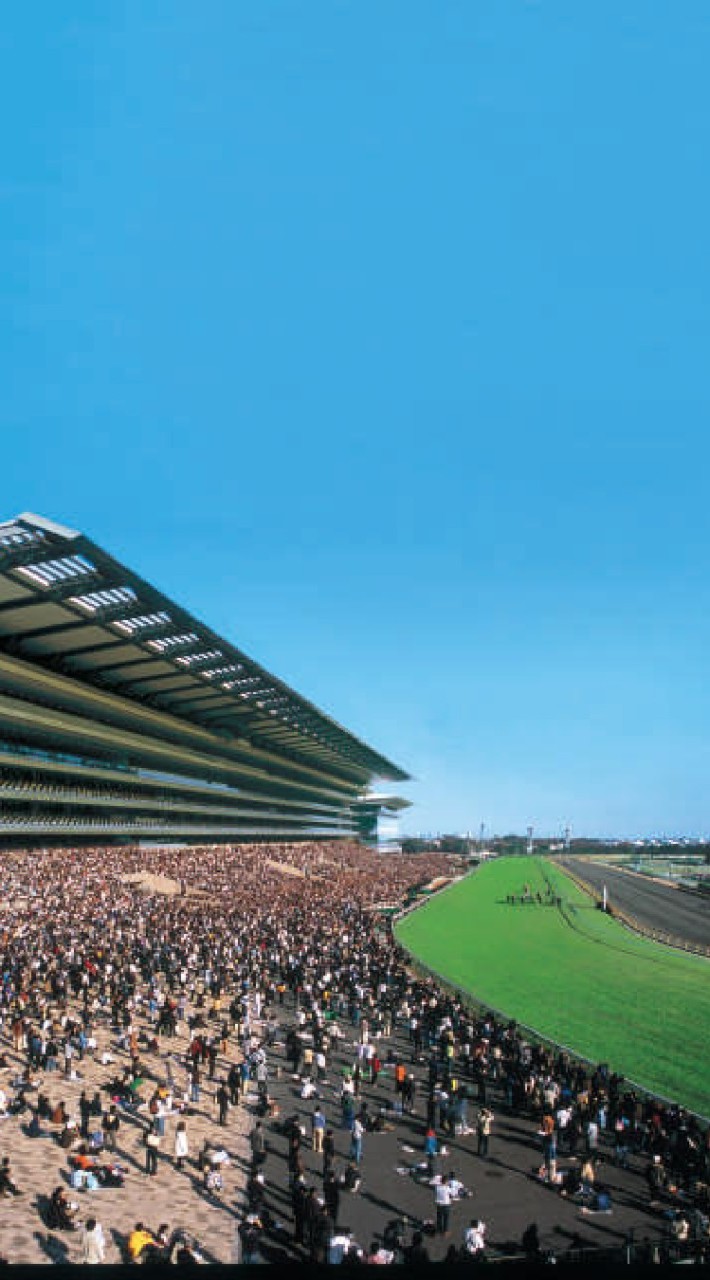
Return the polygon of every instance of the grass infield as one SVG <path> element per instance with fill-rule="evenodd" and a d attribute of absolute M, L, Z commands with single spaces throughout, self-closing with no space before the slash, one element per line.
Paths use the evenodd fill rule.
<path fill-rule="evenodd" d="M 636 936 L 595 908 L 590 899 L 552 862 L 535 856 L 493 860 L 422 906 L 395 926 L 397 938 L 411 953 L 445 979 L 468 991 L 477 1002 L 487 1004 L 595 1062 L 603 1062 L 650 1090 L 710 1117 L 710 1074 L 706 1065 L 710 1038 L 710 960 L 671 949 Z M 525 884 L 544 897 L 548 882 L 563 901 L 563 908 L 536 904 L 508 905 L 506 896 L 522 894 Z"/>

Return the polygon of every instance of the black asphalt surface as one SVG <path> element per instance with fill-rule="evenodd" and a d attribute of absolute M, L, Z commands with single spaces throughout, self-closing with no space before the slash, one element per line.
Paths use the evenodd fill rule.
<path fill-rule="evenodd" d="M 677 888 L 658 882 L 640 874 L 619 870 L 593 860 L 567 858 L 559 860 L 561 864 L 602 894 L 603 884 L 607 885 L 608 899 L 612 912 L 615 906 L 648 928 L 660 931 L 697 946 L 710 947 L 710 901 L 681 888 Z"/>
<path fill-rule="evenodd" d="M 632 1155 L 630 1170 L 614 1167 L 611 1136 L 601 1135 L 602 1164 L 597 1181 L 610 1189 L 613 1207 L 611 1214 L 587 1215 L 574 1203 L 532 1177 L 542 1161 L 535 1119 L 507 1112 L 500 1090 L 489 1086 L 487 1100 L 495 1115 L 488 1159 L 477 1157 L 475 1134 L 443 1140 L 450 1152 L 438 1161 L 442 1173 L 453 1171 L 473 1194 L 453 1205 L 449 1238 L 427 1234 L 424 1239 L 432 1261 L 442 1260 L 451 1244 L 461 1246 L 463 1230 L 474 1217 L 487 1223 L 488 1255 L 506 1257 L 519 1252 L 522 1234 L 531 1222 L 537 1223 L 542 1247 L 561 1257 L 566 1249 L 622 1246 L 631 1229 L 637 1241 L 661 1239 L 667 1226 L 659 1207 L 651 1208 L 644 1178 L 647 1157 Z M 356 1194 L 341 1192 L 339 1224 L 351 1228 L 359 1245 L 366 1249 L 391 1219 L 407 1215 L 407 1243 L 415 1229 L 435 1217 L 433 1187 L 407 1172 L 424 1159 L 426 1063 L 411 1065 L 418 1083 L 414 1116 L 392 1117 L 387 1132 L 364 1135 L 361 1188 Z M 288 1005 L 278 1009 L 279 1028 L 276 1045 L 268 1051 L 270 1096 L 279 1104 L 280 1116 L 264 1121 L 269 1149 L 265 1165 L 266 1206 L 285 1229 L 264 1241 L 271 1261 L 306 1260 L 306 1251 L 293 1243 L 293 1222 L 288 1184 L 287 1142 L 280 1129 L 285 1118 L 296 1113 L 308 1132 L 303 1148 L 307 1184 L 321 1190 L 322 1157 L 311 1150 L 309 1121 L 317 1100 L 301 1100 L 299 1084 L 291 1075 L 282 1044 L 288 1027 L 295 1023 L 295 1011 Z M 318 1099 L 336 1139 L 336 1169 L 346 1167 L 350 1135 L 341 1125 L 340 1090 L 344 1068 L 354 1065 L 356 1030 L 347 1019 L 340 1022 L 346 1038 L 332 1056 L 326 1080 L 320 1087 Z M 393 1071 L 383 1071 L 375 1087 L 363 1085 L 361 1091 L 372 1114 L 394 1096 Z M 411 1064 L 411 1049 L 405 1032 L 396 1029 L 391 1037 L 377 1040 L 379 1055 L 384 1063 L 389 1053 L 401 1054 L 405 1063 Z M 475 1128 L 476 1102 L 469 1102 L 468 1127 Z M 561 1155 L 557 1164 L 561 1171 L 576 1163 Z"/>

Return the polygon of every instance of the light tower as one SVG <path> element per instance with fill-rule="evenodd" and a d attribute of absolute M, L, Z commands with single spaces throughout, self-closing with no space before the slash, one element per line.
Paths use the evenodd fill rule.
<path fill-rule="evenodd" d="M 533 830 L 534 830 L 532 826 L 527 826 L 527 844 L 526 851 L 529 856 L 533 853 Z"/>
<path fill-rule="evenodd" d="M 569 853 L 570 849 L 571 839 L 571 830 L 569 826 L 564 827 L 564 848 L 566 853 Z"/>

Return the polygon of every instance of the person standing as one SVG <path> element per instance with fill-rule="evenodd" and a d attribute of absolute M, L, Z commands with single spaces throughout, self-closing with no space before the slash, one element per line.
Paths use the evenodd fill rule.
<path fill-rule="evenodd" d="M 102 1120 L 102 1129 L 104 1137 L 104 1144 L 107 1151 L 116 1152 L 116 1139 L 120 1123 L 120 1118 L 115 1104 L 112 1104 L 108 1111 L 104 1113 Z"/>
<path fill-rule="evenodd" d="M 238 1064 L 234 1063 L 230 1066 L 227 1082 L 230 1093 L 230 1104 L 234 1107 L 238 1105 L 241 1082 L 241 1073 Z"/>
<path fill-rule="evenodd" d="M 89 1136 L 89 1128 L 91 1116 L 91 1102 L 87 1095 L 86 1091 L 82 1089 L 79 1100 L 80 1122 L 80 1132 L 83 1139 L 88 1140 Z"/>
<path fill-rule="evenodd" d="M 189 1143 L 186 1122 L 183 1120 L 179 1120 L 176 1127 L 174 1148 L 175 1154 L 175 1167 L 179 1172 L 183 1169 L 185 1160 L 189 1157 Z"/>
<path fill-rule="evenodd" d="M 326 1119 L 319 1105 L 317 1106 L 311 1117 L 312 1143 L 313 1152 L 322 1154 L 323 1150 L 323 1143 L 326 1127 Z"/>
<path fill-rule="evenodd" d="M 307 1213 L 307 1191 L 303 1178 L 299 1177 L 294 1182 L 291 1193 L 294 1222 L 294 1239 L 296 1244 L 304 1244 Z"/>
<path fill-rule="evenodd" d="M 253 1165 L 257 1168 L 265 1162 L 266 1158 L 266 1141 L 261 1121 L 258 1120 L 250 1136 L 250 1143 Z"/>
<path fill-rule="evenodd" d="M 327 1127 L 324 1135 L 322 1148 L 323 1162 L 323 1177 L 325 1178 L 329 1170 L 332 1169 L 335 1157 L 335 1141 L 332 1129 Z"/>
<path fill-rule="evenodd" d="M 83 1229 L 82 1250 L 82 1263 L 87 1264 L 100 1264 L 104 1262 L 106 1242 L 101 1224 L 93 1217 L 88 1217 Z"/>
<path fill-rule="evenodd" d="M 227 1123 L 229 1107 L 229 1092 L 225 1082 L 222 1081 L 216 1091 L 216 1100 L 219 1112 L 219 1123 L 221 1127 L 225 1127 Z"/>
<path fill-rule="evenodd" d="M 159 1094 L 156 1100 L 156 1107 L 154 1114 L 155 1129 L 158 1135 L 162 1139 L 165 1135 L 165 1121 L 166 1107 L 164 1099 Z"/>
<path fill-rule="evenodd" d="M 145 1144 L 145 1172 L 150 1176 L 155 1176 L 157 1173 L 157 1155 L 160 1139 L 155 1124 L 152 1124 L 149 1130 L 146 1131 L 144 1140 Z"/>
<path fill-rule="evenodd" d="M 450 1175 L 446 1175 L 435 1186 L 436 1229 L 437 1233 L 447 1236 L 449 1232 L 450 1209 L 452 1197 L 450 1181 Z"/>
<path fill-rule="evenodd" d="M 364 1127 L 359 1118 L 355 1117 L 352 1127 L 351 1136 L 350 1159 L 354 1161 L 357 1166 L 361 1165 L 363 1143 Z"/>
<path fill-rule="evenodd" d="M 492 1125 L 494 1118 L 493 1114 L 489 1108 L 484 1106 L 479 1110 L 477 1121 L 477 1154 L 483 1158 L 487 1158 L 489 1153 L 489 1143 Z"/>
<path fill-rule="evenodd" d="M 337 1227 L 339 1216 L 340 1193 L 338 1181 L 332 1168 L 329 1167 L 324 1175 L 323 1184 L 323 1194 L 326 1206 L 334 1227 Z"/>

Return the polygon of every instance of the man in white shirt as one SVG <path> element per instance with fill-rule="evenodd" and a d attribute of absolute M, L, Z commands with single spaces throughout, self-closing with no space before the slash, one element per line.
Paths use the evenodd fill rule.
<path fill-rule="evenodd" d="M 352 1252 L 362 1259 L 362 1250 L 357 1246 L 351 1234 L 344 1231 L 340 1231 L 333 1235 L 329 1241 L 327 1259 L 329 1264 L 342 1264 L 346 1255 Z"/>
<path fill-rule="evenodd" d="M 351 1133 L 351 1139 L 350 1158 L 359 1166 L 362 1159 L 362 1151 L 364 1131 L 364 1126 L 358 1118 L 355 1118 Z"/>
<path fill-rule="evenodd" d="M 450 1208 L 452 1199 L 450 1182 L 450 1178 L 448 1175 L 435 1184 L 436 1230 L 438 1234 L 448 1235 L 449 1229 Z"/>

